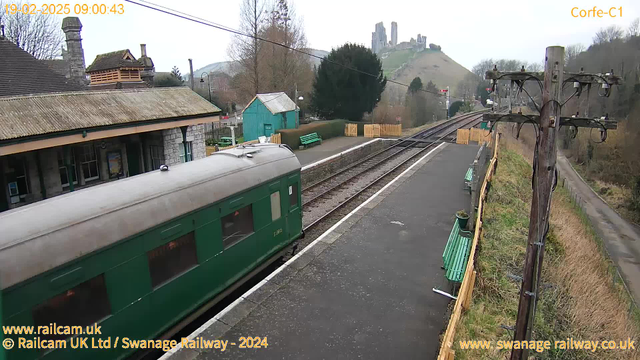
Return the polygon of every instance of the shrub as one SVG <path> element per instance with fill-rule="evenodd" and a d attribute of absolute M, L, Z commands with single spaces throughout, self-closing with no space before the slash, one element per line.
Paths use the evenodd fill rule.
<path fill-rule="evenodd" d="M 316 132 L 323 140 L 330 138 L 344 135 L 345 121 L 343 120 L 333 120 L 329 121 L 316 121 L 312 123 L 300 125 L 298 129 L 284 129 L 276 131 L 282 135 L 282 143 L 288 145 L 293 149 L 297 149 L 300 145 L 300 136 L 301 136 Z"/>

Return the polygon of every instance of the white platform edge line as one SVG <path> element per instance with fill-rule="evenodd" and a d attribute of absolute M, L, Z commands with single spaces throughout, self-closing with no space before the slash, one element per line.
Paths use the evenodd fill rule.
<path fill-rule="evenodd" d="M 420 163 L 433 152 L 447 143 L 443 142 L 423 156 L 417 161 L 387 184 L 327 230 L 296 255 L 294 256 L 264 279 L 246 292 L 236 300 L 211 319 L 197 329 L 186 338 L 192 340 L 225 314 L 231 310 L 239 303 L 262 286 L 294 261 L 305 253 L 355 213 L 375 198 L 409 171 Z M 159 360 L 166 360 L 183 346 L 180 341 L 177 346 L 166 352 Z M 374 139 L 374 141 L 380 139 Z"/>
<path fill-rule="evenodd" d="M 308 169 L 316 166 L 347 153 L 360 148 L 377 141 L 388 140 L 392 140 L 394 141 L 398 139 L 375 138 L 367 142 L 348 149 L 342 152 L 330 156 L 322 159 L 311 164 L 306 165 L 301 168 L 301 171 L 304 171 Z"/>

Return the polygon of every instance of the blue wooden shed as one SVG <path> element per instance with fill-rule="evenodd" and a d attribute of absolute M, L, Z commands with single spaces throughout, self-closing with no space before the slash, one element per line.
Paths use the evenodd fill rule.
<path fill-rule="evenodd" d="M 243 132 L 245 141 L 256 140 L 260 136 L 269 136 L 281 129 L 292 129 L 297 127 L 297 108 L 295 103 L 283 92 L 273 93 L 257 94 L 243 111 Z"/>

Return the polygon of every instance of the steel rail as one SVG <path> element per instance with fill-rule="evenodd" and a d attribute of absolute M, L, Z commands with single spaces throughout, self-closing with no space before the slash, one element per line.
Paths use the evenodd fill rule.
<path fill-rule="evenodd" d="M 312 184 L 305 187 L 302 191 L 303 193 L 312 189 L 333 178 L 358 166 L 387 151 L 403 144 L 408 143 L 411 145 L 416 143 L 413 139 L 419 138 L 424 139 L 439 132 L 448 127 L 465 120 L 477 114 L 476 112 L 469 114 L 464 114 L 457 118 L 453 118 L 447 121 L 404 138 L 400 138 L 397 143 L 389 147 L 376 152 L 352 164 L 347 167 Z M 481 110 L 477 112 L 482 112 L 485 110 Z M 372 165 L 376 166 L 377 164 Z"/>
<path fill-rule="evenodd" d="M 303 228 L 306 233 L 313 227 L 332 214 L 343 207 L 366 190 L 373 186 L 405 164 L 414 159 L 419 155 L 431 148 L 438 142 L 448 136 L 459 128 L 478 120 L 482 115 L 474 114 L 476 116 L 464 124 L 447 132 L 432 143 L 423 148 L 418 152 L 405 160 L 380 176 L 367 185 L 326 213 Z"/>

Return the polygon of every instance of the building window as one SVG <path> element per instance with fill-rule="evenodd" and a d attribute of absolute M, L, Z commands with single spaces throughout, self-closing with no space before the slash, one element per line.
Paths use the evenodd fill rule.
<path fill-rule="evenodd" d="M 271 209 L 272 221 L 274 221 L 280 218 L 281 216 L 280 196 L 280 192 L 275 192 L 270 195 L 271 204 Z"/>
<path fill-rule="evenodd" d="M 84 145 L 79 148 L 79 157 L 81 169 L 85 180 L 86 181 L 94 180 L 99 178 L 99 174 L 97 158 L 95 149 L 92 143 L 88 145 Z"/>
<path fill-rule="evenodd" d="M 8 158 L 8 170 L 6 175 L 9 194 L 11 203 L 17 203 L 21 201 L 25 201 L 26 195 L 30 193 L 29 183 L 26 160 L 22 157 L 18 156 L 13 156 Z"/>
<path fill-rule="evenodd" d="M 295 183 L 289 186 L 289 196 L 290 206 L 291 208 L 295 207 L 298 203 L 298 188 L 297 183 Z"/>
<path fill-rule="evenodd" d="M 185 143 L 181 143 L 179 144 L 180 152 L 180 156 L 181 162 L 192 161 L 192 142 L 186 142 L 187 158 L 187 160 L 185 160 Z"/>
<path fill-rule="evenodd" d="M 237 243 L 249 235 L 254 232 L 252 209 L 252 205 L 248 205 L 229 214 L 223 217 L 222 218 L 223 246 L 226 249 Z"/>
<path fill-rule="evenodd" d="M 150 146 L 150 150 L 151 166 L 152 170 L 156 170 L 160 168 L 160 166 L 164 164 L 164 150 L 162 146 L 156 146 L 152 145 Z"/>
<path fill-rule="evenodd" d="M 68 171 L 64 161 L 64 151 L 61 149 L 57 152 L 58 156 L 58 161 L 59 171 L 62 187 L 68 187 L 69 185 L 68 175 Z M 71 155 L 70 164 L 72 171 L 73 183 L 77 185 L 77 170 L 76 165 L 75 154 L 72 150 Z"/>
<path fill-rule="evenodd" d="M 165 283 L 175 277 L 183 273 L 189 269 L 197 265 L 197 253 L 195 241 L 194 232 L 191 232 L 156 248 L 147 253 L 150 272 L 152 285 L 154 288 Z"/>
<path fill-rule="evenodd" d="M 43 303 L 34 307 L 32 314 L 35 326 L 49 326 L 49 324 L 54 323 L 58 326 L 80 326 L 84 327 L 90 325 L 99 321 L 111 314 L 111 309 L 103 273 L 66 291 L 49 299 Z M 71 335 L 50 335 L 45 338 L 52 339 L 65 339 Z"/>

